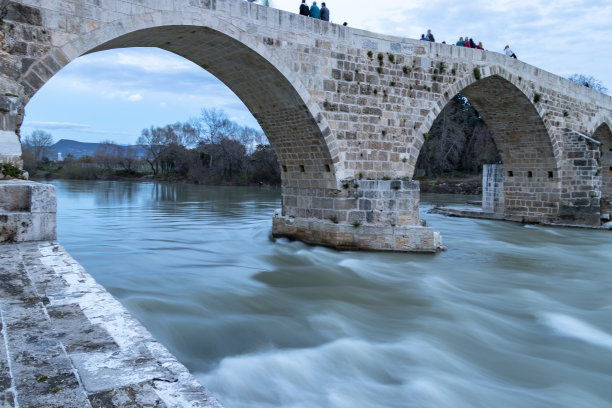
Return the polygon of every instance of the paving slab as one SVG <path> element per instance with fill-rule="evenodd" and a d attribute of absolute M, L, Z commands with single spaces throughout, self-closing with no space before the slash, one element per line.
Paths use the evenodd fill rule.
<path fill-rule="evenodd" d="M 222 407 L 221 403 L 204 387 L 115 299 L 101 286 L 55 241 L 0 244 L 0 407 L 82 408 L 87 407 Z"/>

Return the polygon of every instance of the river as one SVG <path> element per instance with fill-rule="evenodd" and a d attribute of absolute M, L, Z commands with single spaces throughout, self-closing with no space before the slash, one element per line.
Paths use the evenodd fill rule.
<path fill-rule="evenodd" d="M 51 181 L 58 189 L 58 241 L 214 394 L 229 408 L 398 407 L 432 408 L 517 407 L 612 407 L 612 233 L 608 231 L 561 228 L 496 221 L 455 218 L 425 213 L 433 201 L 466 201 L 466 197 L 422 196 L 422 217 L 441 234 L 448 250 L 435 255 L 338 251 L 270 237 L 273 210 L 280 207 L 280 189 L 199 186 L 186 184 L 72 181 Z"/>

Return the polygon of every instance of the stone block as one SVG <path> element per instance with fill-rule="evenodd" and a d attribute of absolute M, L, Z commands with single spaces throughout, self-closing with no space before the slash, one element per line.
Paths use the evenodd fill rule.
<path fill-rule="evenodd" d="M 56 198 L 54 186 L 27 181 L 17 180 L 0 181 L 0 242 L 15 242 L 49 240 L 56 240 Z"/>

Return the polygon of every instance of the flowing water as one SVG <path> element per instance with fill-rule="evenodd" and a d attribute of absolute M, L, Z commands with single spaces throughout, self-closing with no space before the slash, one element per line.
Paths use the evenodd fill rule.
<path fill-rule="evenodd" d="M 397 407 L 439 408 L 508 407 L 612 407 L 612 232 L 527 225 L 505 222 L 455 218 L 425 213 L 433 201 L 450 201 L 454 197 L 422 196 L 422 217 L 442 235 L 448 251 L 434 255 L 388 253 L 342 252 L 271 237 L 272 210 L 280 207 L 280 190 L 151 183 L 54 181 L 58 194 L 58 238 L 68 251 L 208 387 L 228 408 Z"/>

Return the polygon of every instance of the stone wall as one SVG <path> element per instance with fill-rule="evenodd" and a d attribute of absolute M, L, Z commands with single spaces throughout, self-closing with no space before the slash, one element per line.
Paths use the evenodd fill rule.
<path fill-rule="evenodd" d="M 558 221 L 565 224 L 586 225 L 600 225 L 600 212 L 601 182 L 602 178 L 600 162 L 600 143 L 582 134 L 569 129 L 564 129 L 563 133 L 565 138 L 564 149 L 565 164 L 562 169 L 561 203 L 558 216 Z"/>

